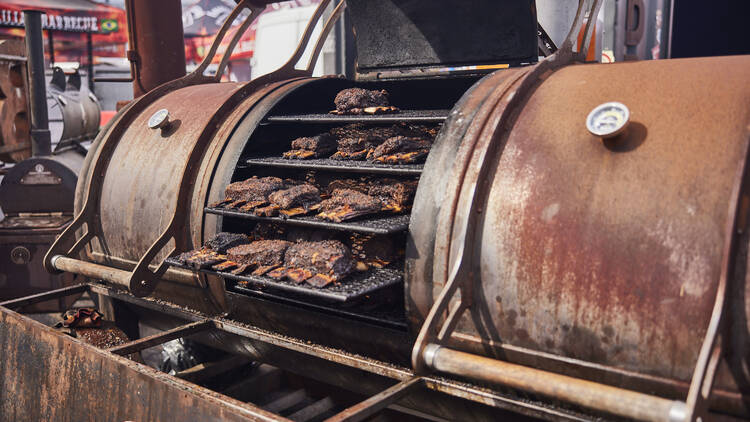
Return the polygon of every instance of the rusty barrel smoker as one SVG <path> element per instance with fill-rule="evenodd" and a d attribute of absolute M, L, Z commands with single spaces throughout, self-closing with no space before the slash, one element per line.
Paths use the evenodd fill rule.
<path fill-rule="evenodd" d="M 358 81 L 309 77 L 314 61 L 304 71 L 293 68 L 303 51 L 302 46 L 281 70 L 246 84 L 224 83 L 202 75 L 206 64 L 187 77 L 158 87 L 130 104 L 99 138 L 86 159 L 77 192 L 77 218 L 46 257 L 48 269 L 78 273 L 169 302 L 283 334 L 402 365 L 412 365 L 417 373 L 435 372 L 496 387 L 504 386 L 558 403 L 567 402 L 600 413 L 647 420 L 693 420 L 709 411 L 747 417 L 748 380 L 745 371 L 748 331 L 746 297 L 747 212 L 746 175 L 750 113 L 750 57 L 657 61 L 609 65 L 581 64 L 572 47 L 585 13 L 581 5 L 570 36 L 555 54 L 535 64 L 525 63 L 484 76 L 446 72 L 431 19 L 440 19 L 439 10 L 422 2 L 348 2 L 358 37 Z M 298 302 L 276 307 L 228 290 L 223 278 L 168 267 L 167 257 L 197 246 L 217 232 L 241 223 L 206 211 L 208 205 L 220 200 L 229 181 L 264 172 L 247 166 L 270 161 L 252 156 L 271 152 L 275 138 L 261 136 L 277 123 L 280 133 L 305 132 L 313 116 L 322 116 L 338 89 L 357 85 L 426 96 L 408 105 L 413 109 L 450 109 L 423 169 L 405 242 L 403 330 L 348 319 L 343 312 L 332 317 Z M 630 121 L 622 134 L 605 140 L 588 132 L 585 119 L 594 108 L 614 100 L 630 109 Z M 208 340 L 262 359 L 264 351 L 231 338 L 217 336 Z M 418 43 L 425 63 L 413 63 L 400 52 L 418 50 L 403 43 Z M 327 2 L 323 1 L 302 40 L 305 46 Z M 465 11 L 450 22 L 470 25 L 477 16 Z M 425 20 L 413 19 L 417 3 L 433 13 Z M 241 2 L 229 22 L 246 6 L 258 13 L 255 3 Z M 515 21 L 535 28 L 533 13 Z M 414 33 L 394 38 L 393 24 Z M 435 113 L 402 114 L 429 121 Z M 147 124 L 157 114 L 166 124 Z M 206 60 L 209 64 L 226 27 Z"/>

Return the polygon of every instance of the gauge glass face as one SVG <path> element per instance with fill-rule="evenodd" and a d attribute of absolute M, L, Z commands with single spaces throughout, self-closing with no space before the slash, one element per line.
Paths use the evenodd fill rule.
<path fill-rule="evenodd" d="M 589 113 L 586 123 L 589 131 L 596 136 L 606 138 L 615 136 L 622 132 L 629 120 L 630 114 L 628 109 L 624 104 L 617 102 L 610 102 L 599 105 Z"/>
<path fill-rule="evenodd" d="M 165 109 L 161 109 L 154 113 L 150 118 L 148 122 L 148 126 L 153 129 L 160 127 L 166 120 L 168 116 L 168 111 Z"/>

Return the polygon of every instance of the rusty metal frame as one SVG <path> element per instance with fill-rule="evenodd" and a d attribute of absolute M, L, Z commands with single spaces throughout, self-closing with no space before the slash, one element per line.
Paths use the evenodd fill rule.
<path fill-rule="evenodd" d="M 230 334 L 330 362 L 334 364 L 356 369 L 397 381 L 395 385 L 333 416 L 331 422 L 358 420 L 370 416 L 421 389 L 426 389 L 489 406 L 533 416 L 569 421 L 579 421 L 586 420 L 581 415 L 548 407 L 525 400 L 519 400 L 485 389 L 441 377 L 420 376 L 407 368 L 371 359 L 344 351 L 316 345 L 307 341 L 278 334 L 217 317 L 207 317 L 199 313 L 160 301 L 136 297 L 129 293 L 101 284 L 89 282 L 78 285 L 4 302 L 12 306 L 19 306 L 84 292 L 103 295 L 122 302 L 158 312 L 164 315 L 188 322 L 184 325 L 107 350 L 101 350 L 115 355 L 126 355 L 174 339 L 205 332 Z M 276 419 L 267 419 L 268 412 L 257 409 L 263 413 L 264 420 L 287 420 L 275 414 Z M 203 388 L 187 383 L 185 385 L 198 390 Z M 157 378 L 173 377 L 160 373 Z M 247 405 L 242 411 L 246 412 L 253 405 Z M 3 303 L 0 308 L 7 308 Z"/>
<path fill-rule="evenodd" d="M 117 122 L 102 134 L 102 144 L 93 159 L 94 166 L 88 179 L 88 191 L 81 211 L 45 255 L 45 268 L 51 272 L 58 272 L 62 269 L 55 266 L 53 259 L 76 256 L 101 232 L 98 207 L 104 178 L 109 161 L 128 125 L 150 104 L 169 92 L 188 86 L 218 82 L 228 59 L 240 37 L 254 19 L 259 15 L 262 8 L 249 0 L 241 0 L 224 23 L 203 62 L 191 74 L 158 87 L 131 103 Z M 184 249 L 189 239 L 185 229 L 188 216 L 189 199 L 194 180 L 199 171 L 199 162 L 221 119 L 252 92 L 270 83 L 302 76 L 310 76 L 316 59 L 313 55 L 307 69 L 297 71 L 294 67 L 306 49 L 317 23 L 331 0 L 323 0 L 316 9 L 296 50 L 288 62 L 276 71 L 245 84 L 230 97 L 219 109 L 215 110 L 208 124 L 197 140 L 183 169 L 174 211 L 170 222 L 141 258 L 126 280 L 122 276 L 110 281 L 127 286 L 135 295 L 144 296 L 152 293 L 169 267 L 166 258 L 157 264 L 155 270 L 151 269 L 152 262 L 170 241 L 174 241 L 174 246 L 165 257 L 172 256 L 178 249 Z M 246 8 L 252 10 L 232 39 L 222 59 L 216 75 L 209 77 L 203 74 L 215 55 L 219 45 L 231 26 L 233 20 Z M 319 54 L 326 37 L 343 10 L 343 0 L 338 5 L 326 24 L 314 48 L 315 55 Z M 96 264 L 80 261 L 76 267 L 80 268 Z M 76 241 L 76 234 L 80 230 L 82 234 Z M 73 243 L 72 247 L 63 246 Z"/>
<path fill-rule="evenodd" d="M 634 392 L 615 388 L 611 394 L 598 395 L 613 387 L 584 381 L 587 385 L 572 377 L 568 380 L 602 398 L 597 402 L 580 400 L 564 391 L 547 390 L 543 384 L 555 380 L 559 375 L 452 350 L 443 346 L 449 339 L 462 314 L 471 307 L 472 274 L 468 265 L 473 253 L 470 245 L 474 244 L 472 235 L 468 230 L 475 215 L 471 212 L 466 213 L 467 222 L 462 225 L 466 230 L 450 242 L 458 242 L 457 257 L 451 266 L 448 279 L 423 324 L 412 352 L 412 362 L 417 373 L 427 373 L 431 368 L 461 376 L 467 374 L 451 369 L 452 365 L 471 366 L 471 361 L 481 361 L 485 368 L 498 372 L 494 376 L 479 372 L 473 378 L 484 381 L 500 383 L 548 395 L 587 407 L 623 416 L 645 418 L 650 420 L 691 421 L 705 420 L 708 416 L 708 402 L 717 368 L 722 355 L 722 343 L 721 332 L 725 324 L 727 296 L 737 248 L 738 204 L 747 176 L 747 161 L 750 150 L 747 142 L 743 161 L 735 177 L 732 200 L 729 206 L 721 276 L 711 318 L 696 365 L 685 402 L 671 401 L 656 396 L 640 395 L 638 400 L 644 403 L 645 409 L 614 406 L 619 409 L 608 409 L 607 401 L 614 404 L 624 396 L 631 396 Z M 496 108 L 500 110 L 501 131 L 507 132 L 512 125 L 513 113 L 523 102 L 535 85 L 553 71 L 570 63 L 584 61 L 591 40 L 595 18 L 587 21 L 583 44 L 575 51 L 576 38 L 584 18 L 584 1 L 581 0 L 572 29 L 558 50 L 521 78 L 509 99 L 502 101 Z M 481 181 L 486 180 L 487 160 L 480 159 L 479 182 L 471 186 L 467 208 L 471 210 L 480 201 Z M 589 11 L 589 16 L 596 16 L 602 1 L 595 0 Z M 458 300 L 451 306 L 458 292 Z M 436 357 L 442 352 L 445 358 Z"/>
<path fill-rule="evenodd" d="M 393 386 L 327 419 L 326 422 L 360 422 L 374 415 L 395 403 L 418 388 L 424 388 L 424 380 L 420 377 L 416 377 L 400 382 Z"/>

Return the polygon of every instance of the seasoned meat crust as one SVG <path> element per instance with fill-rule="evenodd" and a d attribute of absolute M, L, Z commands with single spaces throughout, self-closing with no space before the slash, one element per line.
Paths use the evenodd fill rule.
<path fill-rule="evenodd" d="M 324 133 L 311 137 L 301 137 L 292 141 L 291 147 L 292 149 L 284 153 L 283 157 L 291 159 L 304 159 L 326 157 L 335 151 L 337 146 L 336 139 L 328 133 Z"/>
<path fill-rule="evenodd" d="M 427 156 L 432 144 L 428 141 L 420 138 L 400 136 L 390 138 L 376 148 L 368 158 L 370 161 L 379 162 L 383 162 L 391 164 L 399 164 L 412 163 L 420 161 Z"/>
<path fill-rule="evenodd" d="M 281 240 L 261 240 L 238 246 L 228 250 L 228 259 L 241 264 L 250 265 L 267 266 L 282 265 L 286 251 L 293 243 Z"/>
<path fill-rule="evenodd" d="M 388 98 L 388 92 L 385 90 L 368 90 L 360 88 L 350 88 L 340 91 L 335 97 L 334 101 L 337 111 L 347 113 L 361 113 L 361 110 L 367 107 L 384 107 L 389 105 Z"/>
<path fill-rule="evenodd" d="M 299 185 L 293 186 L 291 188 L 277 191 L 268 196 L 271 203 L 283 209 L 289 209 L 295 207 L 301 207 L 306 208 L 321 201 L 319 190 L 314 186 L 310 184 L 303 184 Z"/>
<path fill-rule="evenodd" d="M 417 185 L 417 181 L 400 181 L 391 179 L 387 179 L 371 184 L 368 190 L 368 194 L 379 199 L 383 202 L 392 204 L 401 207 L 410 206 L 416 191 Z"/>
<path fill-rule="evenodd" d="M 333 240 L 327 240 L 318 242 L 299 242 L 289 247 L 286 252 L 284 259 L 284 266 L 289 269 L 303 269 L 309 271 L 313 274 L 321 273 L 320 274 L 336 276 L 338 278 L 345 276 L 353 270 L 353 262 L 351 252 L 344 244 L 339 241 Z"/>
<path fill-rule="evenodd" d="M 250 243 L 250 239 L 245 235 L 236 233 L 220 232 L 210 240 L 206 241 L 204 245 L 208 248 L 222 254 L 226 253 L 228 249 L 243 244 Z"/>
<path fill-rule="evenodd" d="M 225 191 L 225 195 L 227 200 L 237 201 L 241 200 L 251 202 L 264 202 L 268 200 L 268 195 L 275 191 L 285 187 L 284 181 L 277 177 L 266 177 L 260 178 L 253 176 L 252 178 L 237 182 L 232 183 L 228 185 Z"/>
<path fill-rule="evenodd" d="M 376 198 L 356 190 L 350 189 L 338 189 L 334 190 L 331 198 L 324 200 L 321 204 L 321 211 L 333 211 L 340 207 L 347 206 L 355 211 L 378 212 L 382 206 L 381 202 Z"/>

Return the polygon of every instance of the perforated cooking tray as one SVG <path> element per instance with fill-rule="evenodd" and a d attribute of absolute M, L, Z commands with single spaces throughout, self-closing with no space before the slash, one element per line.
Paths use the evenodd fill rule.
<path fill-rule="evenodd" d="M 355 272 L 349 275 L 342 280 L 321 288 L 315 287 L 304 282 L 299 284 L 286 280 L 276 280 L 269 277 L 246 275 L 235 275 L 231 273 L 206 269 L 200 271 L 208 274 L 212 274 L 240 282 L 246 282 L 249 287 L 287 292 L 331 302 L 349 302 L 363 297 L 373 292 L 403 281 L 401 272 L 393 268 L 398 268 L 399 264 L 393 263 L 390 268 L 374 269 L 363 272 Z M 176 267 L 193 270 L 174 258 L 168 258 L 167 263 Z"/>

